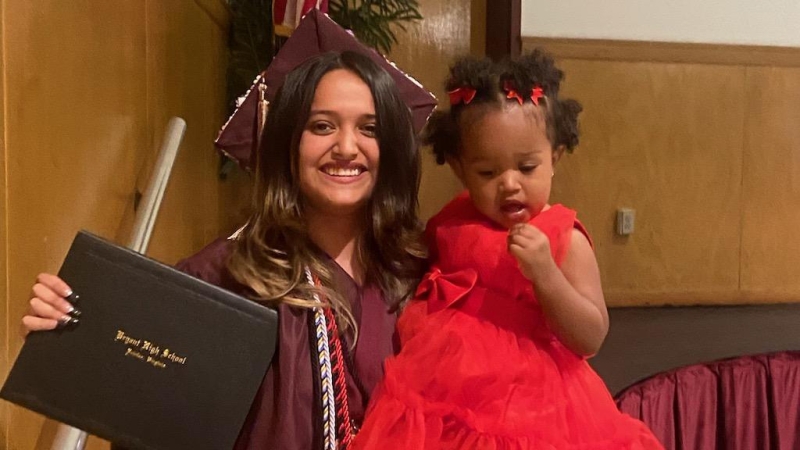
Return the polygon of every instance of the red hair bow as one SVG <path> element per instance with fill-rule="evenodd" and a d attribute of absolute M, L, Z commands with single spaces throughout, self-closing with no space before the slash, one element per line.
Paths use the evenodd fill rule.
<path fill-rule="evenodd" d="M 509 80 L 505 80 L 503 87 L 507 94 L 506 99 L 516 99 L 521 106 L 523 103 L 523 97 L 518 93 Z"/>
<path fill-rule="evenodd" d="M 476 95 L 476 91 L 474 88 L 467 86 L 463 86 L 450 91 L 448 93 L 451 105 L 456 105 L 460 103 L 469 104 L 473 100 Z"/>
<path fill-rule="evenodd" d="M 539 104 L 539 99 L 545 97 L 544 94 L 543 89 L 540 87 L 534 87 L 532 90 L 531 95 L 531 99 L 536 106 L 540 105 Z"/>
<path fill-rule="evenodd" d="M 516 99 L 521 106 L 524 101 L 523 97 L 521 96 L 513 86 L 510 79 L 504 82 L 503 88 L 507 94 L 506 99 Z M 530 97 L 535 106 L 539 106 L 539 100 L 544 97 L 544 90 L 540 87 L 537 86 L 532 89 Z"/>

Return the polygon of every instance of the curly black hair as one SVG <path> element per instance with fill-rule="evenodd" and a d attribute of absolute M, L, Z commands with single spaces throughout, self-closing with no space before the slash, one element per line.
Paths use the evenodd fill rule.
<path fill-rule="evenodd" d="M 494 62 L 487 58 L 464 57 L 456 61 L 450 69 L 450 75 L 445 86 L 448 92 L 462 88 L 475 89 L 474 97 L 468 102 L 462 101 L 452 105 L 449 111 L 437 111 L 430 119 L 422 137 L 424 144 L 431 145 L 438 164 L 445 164 L 447 157 L 458 157 L 461 137 L 461 114 L 466 110 L 490 106 L 501 107 L 508 101 L 517 101 L 506 99 L 506 87 L 510 87 L 520 93 L 529 93 L 535 88 L 541 88 L 546 99 L 544 103 L 548 137 L 554 148 L 564 147 L 570 153 L 579 143 L 578 116 L 582 110 L 580 103 L 571 99 L 559 99 L 559 91 L 564 75 L 549 55 L 541 49 L 536 49 L 516 59 Z M 529 98 L 523 101 L 533 101 Z"/>

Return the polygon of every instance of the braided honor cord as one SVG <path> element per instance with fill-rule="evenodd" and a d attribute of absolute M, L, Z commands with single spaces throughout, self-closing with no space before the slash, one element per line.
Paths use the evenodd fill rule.
<path fill-rule="evenodd" d="M 333 378 L 336 391 L 336 413 L 338 424 L 338 436 L 340 437 L 341 449 L 346 450 L 354 437 L 353 430 L 353 425 L 350 417 L 347 387 L 345 372 L 345 362 L 342 350 L 342 344 L 336 320 L 332 309 L 328 308 L 325 313 L 328 324 Z"/>
<path fill-rule="evenodd" d="M 325 311 L 323 306 L 313 308 L 314 313 L 315 333 L 317 340 L 317 348 L 319 361 L 322 396 L 323 427 L 324 443 L 324 450 L 336 450 L 337 446 L 336 433 L 336 413 L 334 387 L 328 336 L 328 329 Z M 305 267 L 305 272 L 308 283 L 312 285 L 316 285 L 314 278 L 309 268 Z M 314 293 L 314 299 L 318 304 L 322 305 L 318 295 Z"/>

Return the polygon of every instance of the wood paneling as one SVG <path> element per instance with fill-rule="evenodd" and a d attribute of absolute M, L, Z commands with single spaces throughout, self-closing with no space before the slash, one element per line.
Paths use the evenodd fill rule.
<path fill-rule="evenodd" d="M 758 295 L 800 300 L 800 180 L 800 79 L 800 68 L 783 68 L 752 67 L 747 69 L 745 90 L 748 119 L 745 124 L 745 139 L 743 191 L 742 289 Z"/>
<path fill-rule="evenodd" d="M 47 0 L 35 2 L 7 0 L 5 5 L 6 119 L 8 191 L 7 195 L 8 237 L 9 322 L 17 324 L 27 306 L 28 293 L 36 274 L 41 271 L 56 272 L 76 231 L 84 228 L 113 239 L 127 208 L 131 208 L 136 174 L 140 169 L 147 146 L 146 133 L 145 34 L 145 8 L 142 2 L 71 1 Z M 43 418 L 20 408 L 12 407 L 9 419 L 8 449 L 36 449 Z M 15 334 L 10 334 L 9 350 L 13 360 L 23 340 Z"/>
<path fill-rule="evenodd" d="M 744 74 L 742 70 L 728 67 L 562 60 L 560 65 L 568 76 L 564 94 L 581 100 L 585 108 L 582 123 L 582 142 L 574 154 L 564 158 L 556 173 L 553 199 L 575 207 L 594 235 L 605 289 L 610 299 L 638 303 L 637 294 L 669 293 L 678 290 L 734 293 L 738 287 L 742 123 L 744 115 L 742 99 L 728 93 L 744 91 Z M 636 209 L 636 231 L 628 239 L 614 235 L 615 210 L 622 206 Z M 715 105 L 714 114 L 709 114 L 708 105 Z"/>
<path fill-rule="evenodd" d="M 448 108 L 444 82 L 448 72 L 449 64 L 458 56 L 470 53 L 470 20 L 471 4 L 462 0 L 420 0 L 420 9 L 425 20 L 408 27 L 407 33 L 398 33 L 399 42 L 392 51 L 390 58 L 434 93 L 439 100 L 439 108 Z M 426 219 L 435 213 L 461 189 L 460 184 L 447 166 L 437 166 L 429 148 L 423 150 L 423 170 L 420 194 L 420 213 L 422 218 Z"/>
<path fill-rule="evenodd" d="M 129 238 L 136 189 L 142 190 L 151 171 L 167 119 L 175 114 L 187 120 L 188 129 L 153 236 L 150 255 L 169 263 L 193 252 L 240 221 L 225 212 L 245 194 L 217 180 L 218 157 L 212 143 L 224 118 L 224 83 L 227 10 L 222 0 L 196 0 L 191 2 L 70 0 L 3 1 L 4 94 L 4 163 L 3 201 L 0 207 L 3 277 L 8 283 L 3 334 L 6 338 L 1 365 L 3 378 L 23 341 L 16 332 L 35 276 L 40 271 L 56 272 L 76 231 L 83 228 L 123 244 Z M 12 449 L 48 448 L 57 424 L 25 410 L 4 404 L 1 411 L 4 427 L 2 447 Z M 89 449 L 107 448 L 107 443 L 92 437 Z"/>
<path fill-rule="evenodd" d="M 227 30 L 230 22 L 230 17 L 228 4 L 227 0 L 194 0 L 198 8 L 204 12 L 206 16 L 203 20 L 203 23 L 210 19 L 216 26 L 219 30 Z"/>
<path fill-rule="evenodd" d="M 7 152 L 5 136 L 5 108 L 0 108 L 0 159 L 0 310 L 5 314 L 5 318 L 9 317 L 8 285 L 7 270 L 7 236 L 6 221 L 7 217 L 6 208 L 7 189 L 6 168 L 6 156 Z M 0 320 L 0 374 L 6 374 L 9 369 L 9 341 L 10 331 L 13 327 L 9 320 Z M 6 437 L 8 433 L 8 417 L 9 405 L 5 402 L 0 402 L 0 445 L 7 446 Z M 0 46 L 0 105 L 5 105 L 5 62 L 3 46 Z M 4 0 L 0 0 L 0 37 L 4 34 Z"/>
<path fill-rule="evenodd" d="M 487 27 L 486 22 L 487 4 L 487 0 L 471 0 L 470 37 L 470 49 L 472 54 L 482 56 L 486 54 L 486 33 Z"/>
<path fill-rule="evenodd" d="M 242 191 L 236 198 L 225 198 L 220 195 L 221 184 L 217 177 L 219 157 L 213 146 L 220 125 L 225 119 L 225 80 L 226 30 L 210 17 L 205 8 L 187 6 L 185 2 L 165 2 L 158 0 L 148 0 L 147 59 L 149 142 L 151 164 L 156 157 L 167 122 L 171 116 L 180 116 L 187 121 L 187 129 L 154 231 L 149 253 L 157 259 L 171 263 L 216 238 L 222 229 L 226 231 L 244 222 L 237 214 L 237 205 L 247 200 L 248 188 L 241 185 Z M 139 179 L 139 188 L 144 189 L 149 173 Z M 204 67 L 217 67 L 221 70 L 197 70 Z"/>
<path fill-rule="evenodd" d="M 575 207 L 594 235 L 608 303 L 613 306 L 630 305 L 800 302 L 800 241 L 794 232 L 800 222 L 800 165 L 800 132 L 795 125 L 800 119 L 800 49 L 525 38 L 526 49 L 540 43 L 556 57 L 566 76 L 563 94 L 579 99 L 586 108 L 582 116 L 582 141 L 575 154 L 565 157 L 556 172 L 554 199 Z M 629 238 L 614 235 L 614 211 L 622 206 L 636 209 L 636 230 Z"/>
<path fill-rule="evenodd" d="M 760 46 L 687 43 L 649 42 L 614 40 L 574 39 L 522 37 L 523 48 L 545 47 L 551 52 L 563 59 L 599 60 L 614 61 L 713 64 L 745 66 L 800 67 L 800 53 L 796 48 Z"/>

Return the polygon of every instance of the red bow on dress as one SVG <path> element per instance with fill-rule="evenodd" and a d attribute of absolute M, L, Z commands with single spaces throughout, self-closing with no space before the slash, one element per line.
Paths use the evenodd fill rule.
<path fill-rule="evenodd" d="M 476 91 L 474 88 L 467 86 L 463 86 L 450 91 L 448 93 L 451 105 L 456 105 L 460 103 L 469 104 L 473 100 L 476 95 Z"/>
<path fill-rule="evenodd" d="M 424 277 L 420 283 L 415 294 L 415 298 L 420 299 L 426 299 L 428 303 L 428 314 L 450 307 L 466 296 L 474 287 L 477 281 L 477 272 L 471 269 L 465 269 L 445 274 L 440 271 L 437 267 L 429 271 Z"/>

